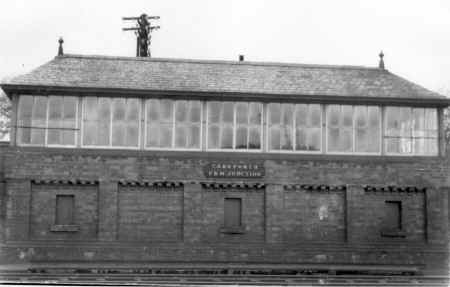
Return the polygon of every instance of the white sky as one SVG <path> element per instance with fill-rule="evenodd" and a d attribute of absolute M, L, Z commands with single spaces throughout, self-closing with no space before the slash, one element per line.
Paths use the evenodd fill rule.
<path fill-rule="evenodd" d="M 153 34 L 152 53 L 153 57 L 237 60 L 239 54 L 244 54 L 246 60 L 323 64 L 336 64 L 377 66 L 379 50 L 384 50 L 386 67 L 392 72 L 435 91 L 450 91 L 450 0 L 425 0 L 421 1 L 385 0 L 370 1 L 344 0 L 279 0 L 275 1 L 227 0 L 220 1 L 192 0 L 187 1 L 155 0 L 102 1 L 88 0 L 58 1 L 54 0 L 11 0 L 0 3 L 0 79 L 27 72 L 53 58 L 57 52 L 57 41 L 60 36 L 65 37 L 64 49 L 66 53 L 135 56 L 135 37 L 133 33 L 120 31 L 122 27 L 131 26 L 120 19 L 124 16 L 137 16 L 144 12 L 150 15 L 159 15 L 161 19 L 153 23 L 162 27 Z"/>

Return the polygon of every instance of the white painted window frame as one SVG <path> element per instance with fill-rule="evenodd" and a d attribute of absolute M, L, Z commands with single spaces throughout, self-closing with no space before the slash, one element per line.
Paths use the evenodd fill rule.
<path fill-rule="evenodd" d="M 166 98 L 150 98 L 148 99 L 144 99 L 144 135 L 143 148 L 144 150 L 167 151 L 202 151 L 203 125 L 203 106 L 202 101 L 198 100 L 186 100 L 182 99 L 180 100 L 168 99 L 173 102 L 172 116 L 171 147 L 149 147 L 146 145 L 147 141 L 147 119 L 149 100 L 156 100 L 160 101 Z M 199 126 L 200 130 L 199 137 L 199 148 L 175 148 L 176 126 L 176 107 L 177 103 L 182 101 L 198 101 L 200 104 L 200 119 Z"/>
<path fill-rule="evenodd" d="M 44 147 L 67 148 L 73 148 L 77 147 L 78 134 L 81 132 L 78 128 L 78 103 L 80 99 L 77 99 L 76 103 L 75 126 L 75 130 L 74 144 L 72 145 L 52 144 L 48 144 L 48 135 L 49 127 L 48 129 L 49 117 L 49 100 L 51 96 L 55 96 L 63 98 L 67 96 L 61 95 L 20 95 L 19 97 L 18 104 L 20 105 L 20 97 L 25 96 L 29 96 L 33 98 L 33 107 L 35 103 L 35 98 L 38 96 L 47 98 L 46 105 L 46 111 L 45 128 L 34 128 L 35 129 L 44 129 L 44 143 L 42 144 L 22 143 L 20 142 L 18 130 L 22 127 L 17 127 L 16 137 L 16 141 L 18 146 L 33 147 Z M 17 112 L 19 115 L 19 110 L 20 106 L 19 106 Z M 17 122 L 19 119 L 17 116 Z M 33 129 L 31 126 L 30 129 Z"/>
<path fill-rule="evenodd" d="M 261 105 L 261 110 L 260 133 L 260 149 L 236 149 L 236 126 L 237 128 L 236 119 L 236 111 L 237 103 L 242 102 L 240 101 L 217 101 L 211 100 L 213 101 L 206 101 L 207 112 L 206 115 L 206 151 L 211 152 L 225 152 L 248 153 L 259 153 L 263 152 L 263 125 L 264 105 L 262 102 L 244 101 L 243 102 L 248 104 L 252 103 L 256 103 Z M 217 148 L 209 148 L 209 121 L 210 103 L 212 102 L 217 102 L 221 103 L 226 102 L 231 102 L 233 105 L 233 140 L 231 149 Z M 247 146 L 248 148 L 249 132 L 248 134 L 249 128 L 249 108 L 247 111 Z M 221 129 L 222 123 L 220 121 L 220 138 L 222 134 Z M 221 142 L 221 137 L 219 140 L 219 145 Z"/>
<path fill-rule="evenodd" d="M 384 130 L 382 140 L 382 144 L 384 149 L 385 155 L 389 156 L 398 157 L 435 157 L 439 156 L 440 152 L 439 139 L 440 135 L 439 131 L 440 127 L 439 122 L 439 115 L 437 108 L 423 107 L 399 106 L 384 106 L 383 108 L 385 109 L 383 122 L 384 124 Z M 437 148 L 435 154 L 429 154 L 421 153 L 419 154 L 414 152 L 414 146 L 411 147 L 412 153 L 395 153 L 387 151 L 387 139 L 392 138 L 402 138 L 400 137 L 390 137 L 386 136 L 387 126 L 387 115 L 386 110 L 390 107 L 407 108 L 411 109 L 411 115 L 413 114 L 413 110 L 416 108 L 425 109 L 423 110 L 430 109 L 434 109 L 436 116 L 436 138 L 427 138 L 430 139 L 435 139 Z M 413 145 L 415 137 L 411 136 L 412 143 Z M 413 124 L 412 126 L 411 134 L 413 134 Z"/>

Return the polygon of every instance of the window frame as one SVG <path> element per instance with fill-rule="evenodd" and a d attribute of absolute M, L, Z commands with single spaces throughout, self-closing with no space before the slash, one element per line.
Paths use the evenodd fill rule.
<path fill-rule="evenodd" d="M 441 132 L 442 126 L 439 117 L 439 108 L 434 107 L 414 106 L 405 106 L 387 105 L 382 107 L 384 108 L 383 116 L 383 130 L 381 136 L 381 140 L 383 151 L 383 155 L 395 157 L 439 157 L 441 153 L 441 147 L 440 143 L 441 139 Z M 436 111 L 436 153 L 434 154 L 415 153 L 413 147 L 410 149 L 414 152 L 408 153 L 396 153 L 388 152 L 387 148 L 387 144 L 385 140 L 393 137 L 386 136 L 387 122 L 387 114 L 386 110 L 390 107 L 403 108 L 407 108 L 411 109 L 411 113 L 412 115 L 415 108 L 426 109 L 432 109 Z M 409 139 L 414 140 L 413 135 Z M 413 134 L 413 127 L 411 130 L 411 134 Z"/>
<path fill-rule="evenodd" d="M 323 154 L 323 120 L 324 118 L 322 109 L 324 105 L 323 104 L 298 102 L 293 103 L 277 102 L 269 102 L 266 106 L 266 125 L 265 142 L 266 152 L 276 154 Z M 297 131 L 296 118 L 297 106 L 302 104 L 311 105 L 318 105 L 320 113 L 320 148 L 318 151 L 314 151 L 296 150 L 296 135 Z M 292 128 L 292 142 L 293 150 L 274 150 L 270 149 L 270 116 L 269 105 L 271 104 L 290 104 L 294 105 L 293 113 Z"/>
<path fill-rule="evenodd" d="M 24 94 L 19 96 L 17 103 L 17 111 L 16 126 L 15 139 L 17 146 L 32 147 L 39 147 L 62 148 L 76 148 L 78 141 L 78 137 L 81 132 L 81 128 L 79 128 L 79 118 L 78 109 L 80 97 L 67 95 L 32 95 Z M 56 97 L 76 97 L 75 108 L 75 129 L 72 130 L 75 132 L 74 139 L 74 145 L 52 144 L 48 144 L 49 119 L 49 100 L 51 96 Z M 25 128 L 17 125 L 19 120 L 20 98 L 23 96 L 28 96 L 33 98 L 33 105 L 34 107 L 35 97 L 39 96 L 40 97 L 47 97 L 46 105 L 46 109 L 45 128 L 32 127 L 31 125 L 29 128 L 30 130 L 35 129 L 44 129 L 44 143 L 42 144 L 22 143 L 19 137 L 19 129 Z"/>
<path fill-rule="evenodd" d="M 206 133 L 205 146 L 205 152 L 234 152 L 241 153 L 245 152 L 252 153 L 262 153 L 264 150 L 264 138 L 263 133 L 264 127 L 263 129 L 264 123 L 264 106 L 265 106 L 263 102 L 253 101 L 228 101 L 206 100 L 206 128 L 205 135 Z M 246 104 L 255 103 L 261 105 L 261 112 L 260 135 L 260 149 L 236 149 L 236 130 L 237 126 L 236 117 L 236 107 L 237 107 L 236 103 L 243 103 L 248 103 Z M 229 102 L 233 103 L 233 141 L 232 145 L 234 147 L 230 149 L 218 148 L 209 148 L 209 121 L 210 103 L 213 102 L 218 102 L 220 103 Z M 247 146 L 248 144 L 248 138 L 249 134 L 248 133 L 250 124 L 248 122 L 249 115 L 250 109 L 248 109 L 247 120 Z"/>
<path fill-rule="evenodd" d="M 201 100 L 178 99 L 166 98 L 143 98 L 144 105 L 143 103 L 144 109 L 144 133 L 143 148 L 144 150 L 165 151 L 202 151 L 203 147 L 203 105 Z M 152 99 L 160 101 L 166 99 L 167 99 L 173 102 L 172 115 L 172 130 L 171 147 L 148 147 L 146 143 L 147 141 L 147 107 L 149 103 Z M 176 148 L 175 146 L 176 134 L 175 136 L 176 130 L 176 106 L 178 101 L 196 101 L 200 103 L 200 119 L 199 124 L 200 122 L 199 144 L 199 148 Z"/>
<path fill-rule="evenodd" d="M 82 98 L 82 107 L 81 120 L 80 118 L 81 124 L 81 141 L 80 146 L 81 148 L 98 149 L 118 149 L 137 150 L 141 149 L 141 107 L 140 109 L 141 103 L 140 98 L 130 97 L 112 97 L 86 96 Z M 137 99 L 139 104 L 138 127 L 138 146 L 116 146 L 112 145 L 113 116 L 112 101 L 115 98 L 123 98 L 127 100 L 130 99 Z M 86 99 L 89 97 L 93 97 L 98 99 L 101 98 L 108 98 L 109 100 L 110 111 L 109 120 L 109 139 L 110 145 L 86 145 L 84 142 L 84 119 L 86 108 Z"/>
<path fill-rule="evenodd" d="M 382 106 L 374 105 L 363 105 L 341 104 L 327 104 L 325 108 L 326 117 L 327 121 L 325 124 L 325 154 L 336 155 L 354 155 L 375 156 L 379 156 L 383 155 L 383 121 L 382 116 L 383 118 Z M 352 152 L 329 151 L 329 144 L 328 146 L 329 136 L 328 132 L 329 130 L 328 119 L 328 115 L 329 107 L 333 105 L 342 106 L 352 106 Z M 379 136 L 380 134 L 379 151 L 377 152 L 355 152 L 356 142 L 356 128 L 355 113 L 354 106 L 374 107 L 378 107 L 379 125 Z"/>

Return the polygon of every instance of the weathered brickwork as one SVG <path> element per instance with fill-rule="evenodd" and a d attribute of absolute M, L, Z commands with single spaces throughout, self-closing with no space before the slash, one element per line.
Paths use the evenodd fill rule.
<path fill-rule="evenodd" d="M 442 158 L 433 158 L 326 156 L 175 152 L 145 152 L 129 151 L 50 149 L 3 147 L 5 183 L 3 244 L 0 248 L 1 262 L 27 264 L 31 262 L 192 262 L 290 264 L 345 264 L 361 268 L 367 265 L 392 265 L 418 269 L 428 274 L 444 274 L 448 263 L 447 210 L 448 162 Z M 204 176 L 203 167 L 211 161 L 264 162 L 265 177 L 258 179 L 211 179 Z M 55 216 L 55 198 L 57 194 L 75 194 L 79 231 L 65 232 L 50 232 Z M 402 201 L 402 236 L 386 238 L 381 233 L 385 201 Z M 242 198 L 243 232 L 231 233 L 224 232 L 224 198 Z M 321 190 L 285 189 L 286 185 L 293 184 L 345 186 L 340 190 Z M 414 186 L 421 187 L 413 192 L 397 191 L 366 191 L 365 186 Z M 156 187 L 148 182 L 182 182 L 178 187 Z M 227 183 L 218 187 L 205 187 L 204 183 L 211 182 Z M 35 184 L 46 180 L 63 182 L 56 184 Z M 122 181 L 135 182 L 136 186 L 122 184 Z M 233 188 L 226 184 L 237 184 Z"/>
<path fill-rule="evenodd" d="M 425 205 L 425 192 L 385 192 L 377 191 L 375 192 L 364 192 L 360 193 L 355 205 L 353 207 L 353 216 L 357 218 L 356 226 L 359 232 L 354 232 L 354 238 L 358 241 L 364 242 L 383 241 L 424 241 L 426 234 L 425 226 L 426 222 Z M 402 210 L 401 209 L 402 229 L 405 236 L 397 237 L 382 236 L 381 233 L 384 227 L 383 223 L 386 213 L 386 201 L 396 201 L 401 202 Z"/>
<path fill-rule="evenodd" d="M 118 239 L 122 241 L 149 241 L 172 242 L 182 240 L 181 234 L 182 232 L 183 188 L 153 187 L 139 187 L 119 186 L 118 214 L 118 224 L 119 230 L 118 235 Z"/>
<path fill-rule="evenodd" d="M 233 242 L 237 243 L 248 242 L 259 242 L 264 241 L 264 189 L 215 189 L 205 188 L 200 191 L 202 194 L 202 210 L 203 214 L 202 235 L 202 241 L 206 241 Z M 242 201 L 242 221 L 243 229 L 242 233 L 231 234 L 224 231 L 224 202 L 225 198 L 240 198 Z"/>
<path fill-rule="evenodd" d="M 98 219 L 98 187 L 89 185 L 40 184 L 32 184 L 31 191 L 31 202 L 30 207 L 31 211 L 30 218 L 30 235 L 31 239 L 42 240 L 64 240 L 68 241 L 75 240 L 97 240 Z M 80 230 L 68 232 L 52 230 L 56 223 L 56 195 L 74 195 L 74 224 Z"/>
<path fill-rule="evenodd" d="M 344 242 L 346 237 L 345 230 L 345 191 L 332 191 L 328 192 L 300 190 L 284 191 L 284 194 L 282 218 L 279 224 L 283 230 L 283 241 L 288 242 L 310 241 L 314 240 L 325 241 L 339 241 Z"/>

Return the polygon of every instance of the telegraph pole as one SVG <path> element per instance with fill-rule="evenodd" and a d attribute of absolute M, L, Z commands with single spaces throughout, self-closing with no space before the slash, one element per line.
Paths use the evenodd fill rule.
<path fill-rule="evenodd" d="M 151 32 L 160 28 L 160 26 L 151 26 L 150 20 L 157 20 L 161 17 L 157 16 L 148 16 L 147 14 L 143 14 L 138 17 L 123 17 L 122 20 L 127 21 L 136 21 L 136 26 L 129 28 L 122 28 L 123 31 L 134 31 L 137 38 L 136 51 L 136 57 L 151 57 L 150 47 L 151 41 Z"/>

